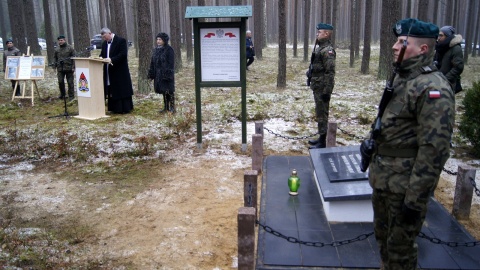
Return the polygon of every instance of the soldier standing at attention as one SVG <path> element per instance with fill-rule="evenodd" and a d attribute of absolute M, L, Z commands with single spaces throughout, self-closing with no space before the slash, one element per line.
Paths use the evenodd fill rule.
<path fill-rule="evenodd" d="M 449 82 L 433 63 L 435 45 L 439 30 L 436 25 L 414 19 L 405 19 L 398 22 L 392 29 L 398 41 L 393 45 L 394 59 L 396 63 L 404 42 L 407 44 L 403 59 L 399 66 L 397 75 L 393 82 L 393 96 L 387 105 L 381 120 L 380 134 L 375 141 L 376 147 L 370 161 L 369 182 L 373 190 L 372 197 L 374 216 L 374 231 L 384 269 L 417 269 L 417 245 L 415 240 L 421 229 L 426 215 L 428 201 L 437 184 L 444 165 L 449 157 L 450 141 L 454 124 L 455 107 L 454 94 Z"/>
<path fill-rule="evenodd" d="M 75 51 L 73 47 L 66 42 L 65 36 L 61 35 L 57 37 L 58 45 L 55 49 L 54 56 L 54 62 L 57 69 L 57 76 L 60 93 L 59 99 L 63 99 L 66 98 L 64 77 L 66 77 L 68 86 L 68 96 L 70 101 L 74 99 L 74 71 L 75 69 L 74 64 L 74 60 L 70 58 L 75 57 Z"/>
<path fill-rule="evenodd" d="M 311 74 L 312 77 L 310 87 L 312 89 L 315 103 L 315 113 L 318 129 L 319 138 L 315 140 L 309 140 L 310 149 L 321 148 L 326 148 L 326 137 L 328 125 L 329 109 L 329 103 L 335 82 L 335 65 L 336 53 L 330 40 L 333 33 L 333 26 L 328 24 L 320 23 L 316 26 L 317 30 L 316 42 L 317 46 L 314 52 Z"/>

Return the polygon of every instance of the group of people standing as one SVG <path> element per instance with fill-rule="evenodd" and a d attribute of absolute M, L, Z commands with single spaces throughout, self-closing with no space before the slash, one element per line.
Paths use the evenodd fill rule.
<path fill-rule="evenodd" d="M 463 70 L 462 37 L 455 33 L 453 26 L 445 26 L 439 29 L 435 24 L 408 18 L 397 22 L 393 28 L 393 34 L 398 38 L 392 47 L 396 69 L 393 82 L 393 93 L 380 117 L 380 133 L 373 142 L 373 154 L 366 156 L 370 169 L 368 173 L 369 183 L 373 190 L 372 197 L 374 233 L 380 250 L 382 269 L 417 269 L 417 245 L 415 240 L 421 229 L 426 216 L 428 200 L 438 183 L 443 167 L 449 156 L 455 116 L 455 93 L 461 91 L 460 76 Z M 329 103 L 334 86 L 335 64 L 336 53 L 330 40 L 333 32 L 333 25 L 321 23 L 317 25 L 317 37 L 311 65 L 311 82 L 310 87 L 314 96 L 316 118 L 319 138 L 308 142 L 312 149 L 326 147 L 326 138 L 329 109 Z M 366 144 L 362 143 L 360 152 L 364 154 Z"/>

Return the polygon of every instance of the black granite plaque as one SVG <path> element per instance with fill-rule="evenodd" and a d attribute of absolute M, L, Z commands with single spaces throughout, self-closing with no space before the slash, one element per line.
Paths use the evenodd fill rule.
<path fill-rule="evenodd" d="M 324 153 L 320 154 L 321 159 L 330 182 L 353 181 L 368 180 L 367 172 L 362 172 L 360 168 L 361 158 L 359 151 L 350 151 L 348 152 L 344 152 Z"/>

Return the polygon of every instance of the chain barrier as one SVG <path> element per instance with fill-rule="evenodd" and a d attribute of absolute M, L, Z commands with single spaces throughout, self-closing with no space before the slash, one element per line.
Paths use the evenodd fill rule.
<path fill-rule="evenodd" d="M 318 247 L 324 247 L 328 246 L 335 247 L 353 243 L 358 241 L 362 241 L 366 239 L 374 234 L 374 232 L 363 234 L 351 239 L 346 240 L 334 241 L 329 243 L 317 242 L 304 241 L 297 238 L 291 236 L 287 236 L 275 230 L 269 226 L 262 224 L 256 219 L 256 223 L 260 226 L 267 232 L 273 235 L 286 240 L 291 243 L 296 243 L 307 246 Z M 418 237 L 426 239 L 435 244 L 439 244 L 444 245 L 451 247 L 474 247 L 478 245 L 480 246 L 480 241 L 464 242 L 447 242 L 435 237 L 431 237 L 420 231 Z"/>
<path fill-rule="evenodd" d="M 480 191 L 476 185 L 475 179 L 472 177 L 470 177 L 470 182 L 474 188 L 475 194 L 480 197 Z"/>
<path fill-rule="evenodd" d="M 287 136 L 276 133 L 269 129 L 265 127 L 264 128 L 265 130 L 271 134 L 277 137 L 284 138 L 284 139 L 297 140 L 301 140 L 311 138 L 317 135 L 319 135 L 319 133 L 311 134 L 311 135 L 295 137 Z"/>
<path fill-rule="evenodd" d="M 303 241 L 297 238 L 291 236 L 287 236 L 275 230 L 269 226 L 268 226 L 261 224 L 257 219 L 255 223 L 262 227 L 265 231 L 273 235 L 284 239 L 288 241 L 288 242 L 301 244 L 306 246 L 319 247 L 323 247 L 328 246 L 335 247 L 340 246 L 367 239 L 369 237 L 375 233 L 372 232 L 367 234 L 363 234 L 351 239 L 338 241 L 333 241 L 329 243 Z"/>
<path fill-rule="evenodd" d="M 466 242 L 461 243 L 457 242 L 448 242 L 441 240 L 440 239 L 428 236 L 425 233 L 421 232 L 420 232 L 418 236 L 418 237 L 426 239 L 435 244 L 439 244 L 444 245 L 451 247 L 473 247 L 479 245 L 480 245 L 480 241 Z"/>
<path fill-rule="evenodd" d="M 454 176 L 455 176 L 459 173 L 451 171 L 447 169 L 443 168 L 442 170 L 448 174 Z"/>
<path fill-rule="evenodd" d="M 342 132 L 342 133 L 351 137 L 357 140 L 362 141 L 366 138 L 363 137 L 359 137 L 358 135 L 354 134 L 352 134 L 344 130 L 339 127 L 336 128 Z"/>

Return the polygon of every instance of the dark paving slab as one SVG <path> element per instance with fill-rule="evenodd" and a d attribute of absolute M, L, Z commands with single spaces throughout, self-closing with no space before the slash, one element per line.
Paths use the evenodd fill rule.
<path fill-rule="evenodd" d="M 373 232 L 373 223 L 329 223 L 326 219 L 314 177 L 314 166 L 312 162 L 313 158 L 306 156 L 268 156 L 264 162 L 259 220 L 260 224 L 258 236 L 256 269 L 336 269 L 343 268 L 366 269 L 378 269 L 380 265 L 377 245 L 373 235 L 366 237 L 366 235 Z M 419 237 L 417 241 L 419 248 L 419 268 L 424 269 L 480 269 L 480 246 L 470 247 L 451 247 L 447 245 L 434 244 L 430 240 Z M 432 198 L 429 203 L 429 209 L 422 232 L 429 237 L 448 242 L 454 242 L 463 243 L 476 241 L 448 212 L 445 208 Z M 289 196 L 287 181 L 292 169 L 296 169 L 301 180 L 301 184 L 298 196 Z M 332 242 L 349 240 L 360 236 L 365 239 L 344 245 L 332 246 Z M 265 231 L 265 225 L 272 232 L 277 235 Z M 323 247 L 314 247 L 321 243 L 327 244 Z M 298 243 L 306 241 L 307 245 Z"/>

